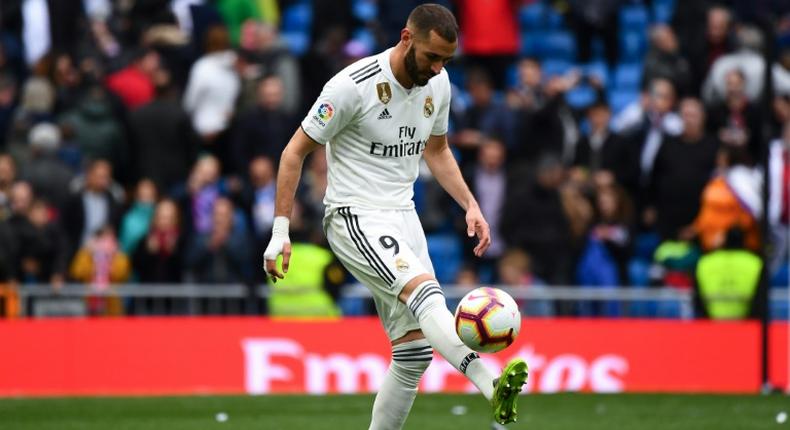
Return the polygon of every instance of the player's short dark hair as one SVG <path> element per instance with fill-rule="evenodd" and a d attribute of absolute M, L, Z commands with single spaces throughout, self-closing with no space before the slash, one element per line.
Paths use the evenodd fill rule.
<path fill-rule="evenodd" d="M 407 21 L 407 25 L 411 27 L 415 32 L 417 36 L 427 38 L 431 31 L 435 31 L 438 35 L 448 42 L 452 43 L 457 41 L 458 35 L 458 24 L 452 12 L 445 7 L 437 4 L 429 3 L 416 7 L 410 14 Z"/>

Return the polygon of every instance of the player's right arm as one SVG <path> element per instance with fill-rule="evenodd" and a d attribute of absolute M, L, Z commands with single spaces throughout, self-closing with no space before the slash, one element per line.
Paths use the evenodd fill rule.
<path fill-rule="evenodd" d="M 292 137 L 281 155 L 279 170 L 277 176 L 276 187 L 275 216 L 272 237 L 264 253 L 264 269 L 274 283 L 278 278 L 282 279 L 287 272 L 291 253 L 290 239 L 288 234 L 289 226 L 289 218 L 292 211 L 295 194 L 301 175 L 304 160 L 308 154 L 317 149 L 320 145 L 307 135 L 300 126 Z M 278 270 L 275 259 L 281 254 L 283 255 L 282 266 L 282 271 Z"/>
<path fill-rule="evenodd" d="M 304 160 L 307 155 L 330 140 L 351 121 L 356 114 L 359 107 L 359 95 L 352 80 L 346 75 L 338 74 L 327 83 L 318 98 L 282 153 L 276 183 L 275 216 L 272 232 L 272 237 L 264 253 L 264 269 L 273 282 L 283 278 L 288 269 L 291 252 L 289 233 L 289 218 L 292 211 L 295 194 L 301 175 Z M 279 255 L 283 255 L 282 270 L 278 270 L 276 260 Z"/>

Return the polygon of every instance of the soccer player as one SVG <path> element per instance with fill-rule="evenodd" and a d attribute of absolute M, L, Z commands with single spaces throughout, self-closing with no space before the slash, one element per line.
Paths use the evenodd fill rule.
<path fill-rule="evenodd" d="M 401 429 L 416 396 L 419 380 L 431 361 L 434 349 L 468 378 L 492 404 L 494 419 L 501 424 L 515 421 L 518 395 L 527 378 L 527 364 L 521 359 L 512 360 L 497 379 L 485 368 L 478 354 L 464 345 L 455 331 L 453 314 L 447 308 L 444 295 L 434 276 L 424 234 L 412 200 L 413 184 L 417 177 L 420 158 L 424 158 L 431 171 L 442 186 L 466 212 L 467 234 L 479 238 L 473 253 L 481 257 L 490 244 L 489 228 L 474 197 L 463 180 L 446 138 L 450 100 L 450 82 L 443 66 L 453 58 L 457 45 L 457 23 L 451 12 L 440 5 L 426 4 L 412 10 L 397 45 L 377 55 L 360 60 L 341 71 L 330 80 L 282 153 L 277 181 L 275 218 L 272 238 L 264 253 L 265 270 L 272 280 L 282 279 L 287 272 L 291 250 L 289 238 L 289 217 L 305 157 L 321 145 L 325 145 L 328 167 L 328 186 L 325 197 L 326 210 L 323 225 L 330 246 L 343 265 L 372 292 L 378 313 L 392 345 L 392 362 L 374 402 L 370 429 Z M 281 269 L 275 264 L 279 255 L 283 256 Z"/>

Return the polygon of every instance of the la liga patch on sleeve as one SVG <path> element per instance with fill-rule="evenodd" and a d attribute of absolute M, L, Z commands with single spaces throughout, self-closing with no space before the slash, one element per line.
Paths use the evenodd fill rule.
<path fill-rule="evenodd" d="M 320 104 L 314 113 L 312 117 L 312 121 L 316 124 L 321 127 L 325 127 L 333 117 L 335 113 L 335 109 L 333 105 L 329 102 L 325 102 Z"/>

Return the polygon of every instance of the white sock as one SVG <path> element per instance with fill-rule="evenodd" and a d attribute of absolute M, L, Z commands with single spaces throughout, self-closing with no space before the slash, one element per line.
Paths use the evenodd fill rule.
<path fill-rule="evenodd" d="M 398 430 L 402 428 L 417 394 L 420 378 L 429 365 L 432 359 L 433 350 L 426 339 L 420 339 L 393 346 L 393 357 L 383 383 L 379 390 L 374 403 L 370 430 Z"/>
<path fill-rule="evenodd" d="M 444 358 L 451 364 L 465 374 L 489 401 L 492 397 L 494 390 L 493 383 L 494 377 L 484 366 L 478 354 L 462 343 L 455 330 L 455 322 L 453 314 L 447 308 L 444 296 L 438 283 L 432 280 L 424 282 L 417 286 L 408 299 L 406 304 L 418 320 L 421 329 L 431 346 Z"/>

